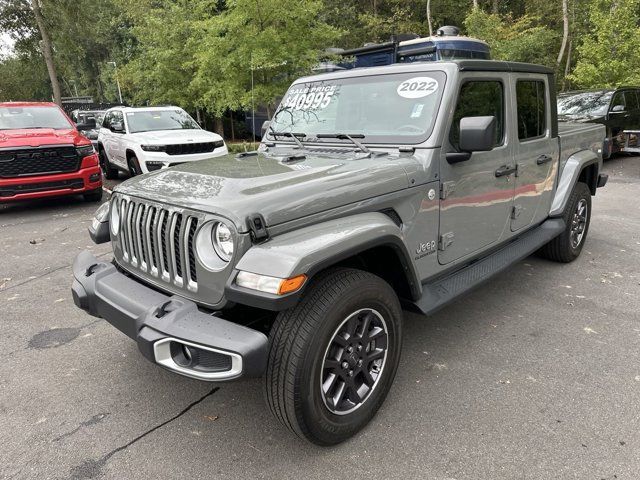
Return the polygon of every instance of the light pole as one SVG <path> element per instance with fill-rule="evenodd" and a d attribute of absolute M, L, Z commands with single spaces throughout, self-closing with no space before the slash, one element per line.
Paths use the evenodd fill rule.
<path fill-rule="evenodd" d="M 110 61 L 112 62 L 106 62 L 109 64 L 114 66 L 115 71 L 115 75 L 117 86 L 120 104 L 123 104 L 121 89 L 118 77 L 118 73 L 117 66 L 116 62 Z"/>

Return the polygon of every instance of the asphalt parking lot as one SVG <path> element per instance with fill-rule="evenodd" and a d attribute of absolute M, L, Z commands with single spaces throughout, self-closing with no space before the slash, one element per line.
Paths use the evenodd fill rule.
<path fill-rule="evenodd" d="M 640 157 L 618 157 L 604 164 L 610 183 L 595 196 L 590 234 L 582 256 L 572 264 L 560 265 L 532 257 L 431 318 L 406 313 L 404 354 L 394 386 L 381 411 L 362 433 L 343 445 L 321 449 L 295 438 L 272 417 L 263 402 L 261 381 L 249 380 L 216 386 L 176 376 L 144 360 L 134 343 L 106 323 L 75 308 L 70 293 L 72 259 L 83 248 L 108 258 L 109 245 L 93 246 L 86 231 L 97 205 L 71 199 L 0 206 L 0 346 L 4 359 L 0 364 L 0 478 L 115 478 L 308 478 L 416 478 L 433 480 L 524 479 L 638 479 L 640 472 Z"/>

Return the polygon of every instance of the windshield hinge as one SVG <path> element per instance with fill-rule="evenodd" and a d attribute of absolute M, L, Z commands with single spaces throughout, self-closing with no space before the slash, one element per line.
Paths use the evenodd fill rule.
<path fill-rule="evenodd" d="M 254 243 L 259 243 L 264 241 L 268 239 L 269 237 L 268 231 L 266 227 L 266 223 L 262 215 L 257 213 L 251 215 L 247 218 L 247 222 L 251 237 Z"/>

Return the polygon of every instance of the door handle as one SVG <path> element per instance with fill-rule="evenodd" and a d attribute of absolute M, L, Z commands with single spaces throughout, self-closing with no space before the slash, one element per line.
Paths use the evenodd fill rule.
<path fill-rule="evenodd" d="M 549 162 L 553 160 L 553 159 L 551 156 L 543 154 L 538 157 L 536 161 L 537 165 L 542 165 Z"/>
<path fill-rule="evenodd" d="M 495 177 L 501 177 L 510 175 L 517 172 L 517 165 L 513 166 L 504 165 L 499 168 L 495 171 Z"/>

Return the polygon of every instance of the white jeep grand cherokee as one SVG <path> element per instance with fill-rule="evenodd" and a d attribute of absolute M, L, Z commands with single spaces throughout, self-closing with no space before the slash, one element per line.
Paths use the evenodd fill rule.
<path fill-rule="evenodd" d="M 179 107 L 144 107 L 140 108 L 116 107 L 107 111 L 99 131 L 98 140 L 98 148 L 101 166 L 107 179 L 117 178 L 119 171 L 127 172 L 132 176 L 187 162 L 202 160 L 227 154 L 228 150 L 221 136 L 202 129 L 192 117 Z"/>

